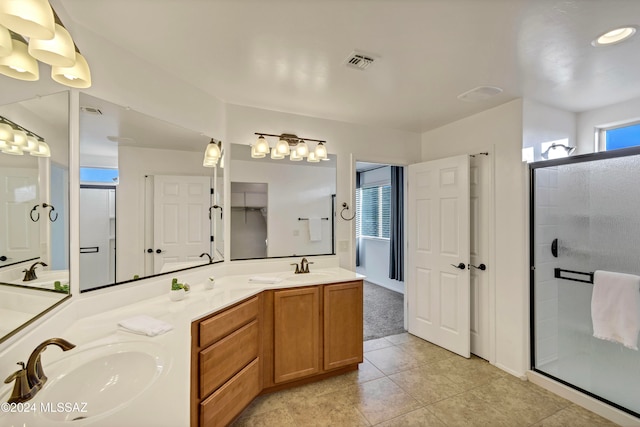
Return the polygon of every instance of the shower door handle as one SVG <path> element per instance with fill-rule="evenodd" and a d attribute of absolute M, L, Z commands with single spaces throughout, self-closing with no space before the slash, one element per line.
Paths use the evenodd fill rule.
<path fill-rule="evenodd" d="M 449 264 L 452 266 L 459 269 L 464 270 L 466 269 L 466 265 L 462 262 L 457 265 L 453 264 Z"/>

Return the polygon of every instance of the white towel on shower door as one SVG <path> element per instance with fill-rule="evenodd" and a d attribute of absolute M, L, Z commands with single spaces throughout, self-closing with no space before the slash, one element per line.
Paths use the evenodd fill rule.
<path fill-rule="evenodd" d="M 637 350 L 638 334 L 640 330 L 640 276 L 599 270 L 594 273 L 594 284 L 591 305 L 591 309 L 594 337 L 601 339 L 619 343 L 630 349 Z"/>
<path fill-rule="evenodd" d="M 308 219 L 309 231 L 309 241 L 321 241 L 322 237 L 321 218 L 315 217 L 311 217 Z"/>

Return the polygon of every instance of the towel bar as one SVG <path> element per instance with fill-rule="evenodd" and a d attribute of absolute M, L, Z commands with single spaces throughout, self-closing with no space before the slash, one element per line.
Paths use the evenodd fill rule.
<path fill-rule="evenodd" d="M 580 282 L 585 283 L 593 284 L 593 280 L 594 272 L 584 272 L 554 268 L 554 277 L 557 278 L 567 280 Z M 579 275 L 589 276 L 588 280 L 584 279 L 580 279 L 576 278 L 563 276 L 562 273 L 576 274 Z"/>

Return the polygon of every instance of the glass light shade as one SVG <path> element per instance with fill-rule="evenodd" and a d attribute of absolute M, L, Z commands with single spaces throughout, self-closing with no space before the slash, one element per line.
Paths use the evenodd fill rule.
<path fill-rule="evenodd" d="M 5 148 L 9 147 L 9 143 L 3 140 L 0 140 L 0 151 L 4 150 Z"/>
<path fill-rule="evenodd" d="M 0 141 L 11 142 L 13 141 L 13 128 L 11 125 L 4 123 L 0 123 Z"/>
<path fill-rule="evenodd" d="M 0 24 L 17 33 L 30 38 L 34 37 L 40 39 L 50 39 L 54 37 L 55 28 L 55 24 L 53 12 L 47 0 L 3 0 L 0 4 Z"/>
<path fill-rule="evenodd" d="M 278 153 L 276 146 L 271 149 L 271 159 L 275 159 L 279 160 L 280 159 L 284 159 L 285 156 L 282 154 Z"/>
<path fill-rule="evenodd" d="M 13 134 L 13 141 L 12 145 L 16 146 L 22 150 L 24 151 L 28 146 L 27 134 L 23 131 L 18 129 L 14 129 Z"/>
<path fill-rule="evenodd" d="M 34 137 L 30 135 L 27 135 L 27 146 L 22 149 L 24 150 L 22 151 L 31 153 L 32 152 L 38 150 L 39 146 L 39 141 Z"/>
<path fill-rule="evenodd" d="M 2 153 L 13 155 L 23 155 L 24 153 L 20 147 L 10 144 L 9 145 L 1 150 Z"/>
<path fill-rule="evenodd" d="M 257 153 L 264 154 L 266 155 L 270 152 L 270 148 L 268 143 L 265 138 L 261 135 L 254 146 Z"/>
<path fill-rule="evenodd" d="M 298 154 L 297 150 L 292 150 L 290 156 L 290 160 L 293 161 L 299 161 L 303 160 L 303 157 Z"/>
<path fill-rule="evenodd" d="M 225 157 L 224 154 L 223 154 L 220 159 L 220 168 L 224 168 L 224 161 Z"/>
<path fill-rule="evenodd" d="M 313 162 L 313 163 L 321 161 L 317 158 L 317 157 L 314 151 L 310 152 L 307 158 L 307 162 Z"/>
<path fill-rule="evenodd" d="M 210 158 L 205 157 L 203 161 L 203 166 L 206 167 L 215 167 L 217 164 L 217 159 L 214 160 Z"/>
<path fill-rule="evenodd" d="M 207 146 L 205 152 L 205 159 L 209 159 L 217 161 L 221 156 L 221 151 L 218 145 L 212 140 Z"/>
<path fill-rule="evenodd" d="M 0 56 L 5 56 L 9 55 L 12 51 L 12 47 L 11 36 L 8 29 L 5 27 L 0 25 Z"/>
<path fill-rule="evenodd" d="M 75 64 L 76 58 L 75 46 L 71 36 L 67 30 L 59 24 L 55 24 L 55 34 L 53 38 L 48 40 L 37 39 L 32 37 L 29 41 L 28 50 L 29 54 L 38 60 L 51 65 L 66 67 L 71 67 Z"/>
<path fill-rule="evenodd" d="M 43 141 L 39 141 L 38 150 L 35 150 L 30 153 L 32 156 L 41 157 L 50 157 L 51 155 L 50 149 L 47 143 Z"/>
<path fill-rule="evenodd" d="M 263 158 L 267 155 L 264 153 L 258 153 L 255 145 L 252 145 L 251 148 L 251 157 L 254 158 Z"/>
<path fill-rule="evenodd" d="M 296 150 L 297 154 L 301 157 L 307 157 L 309 153 L 309 150 L 307 144 L 303 141 L 300 141 L 296 147 Z"/>
<path fill-rule="evenodd" d="M 276 145 L 276 149 L 278 154 L 285 156 L 290 155 L 290 148 L 289 144 L 286 140 L 282 139 L 280 139 Z"/>
<path fill-rule="evenodd" d="M 89 67 L 87 61 L 79 52 L 75 52 L 75 65 L 69 67 L 52 66 L 51 73 L 51 78 L 58 83 L 75 88 L 87 88 L 91 86 L 91 76 Z"/>
<path fill-rule="evenodd" d="M 318 160 L 322 160 L 327 159 L 327 152 L 326 148 L 323 143 L 319 142 L 314 151 L 315 155 L 315 156 Z"/>
<path fill-rule="evenodd" d="M 39 70 L 37 60 L 29 55 L 26 43 L 19 40 L 13 39 L 12 42 L 12 50 L 11 54 L 0 58 L 0 73 L 16 79 L 28 81 L 35 81 L 39 79 Z"/>

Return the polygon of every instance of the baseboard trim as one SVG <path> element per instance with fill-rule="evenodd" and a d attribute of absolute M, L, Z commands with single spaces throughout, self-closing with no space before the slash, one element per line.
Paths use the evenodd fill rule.
<path fill-rule="evenodd" d="M 533 371 L 527 371 L 526 375 L 529 381 L 570 401 L 613 422 L 622 426 L 629 427 L 640 427 L 640 419 L 632 416 L 616 408 L 610 406 L 596 399 L 586 395 L 572 388 L 557 382 L 545 376 Z"/>

